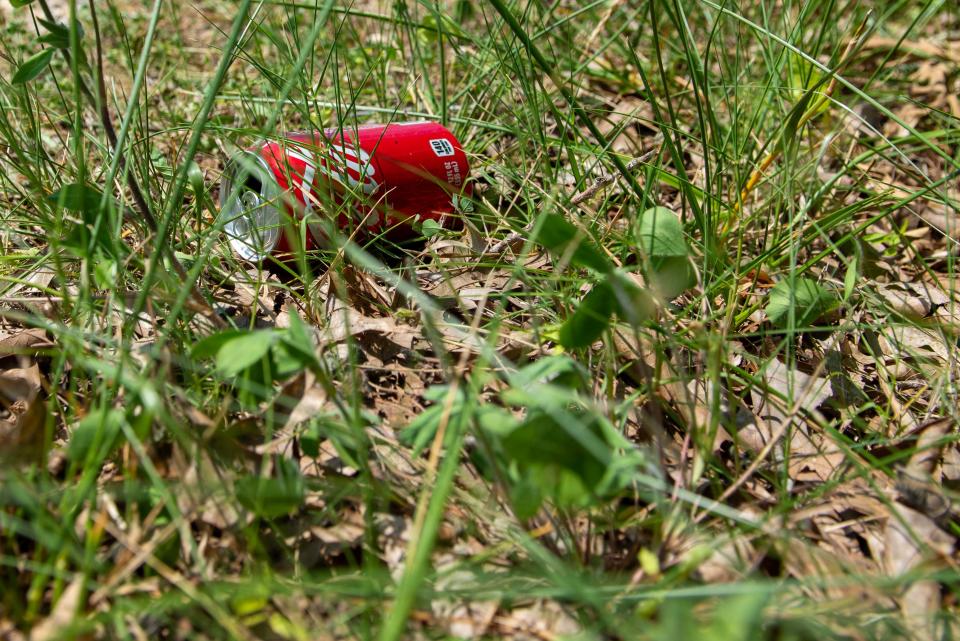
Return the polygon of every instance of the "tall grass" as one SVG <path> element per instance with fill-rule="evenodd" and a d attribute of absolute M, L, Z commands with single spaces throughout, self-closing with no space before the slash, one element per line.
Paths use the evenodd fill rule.
<path fill-rule="evenodd" d="M 642 2 L 322 2 L 66 3 L 66 13 L 39 0 L 13 10 L 0 35 L 1 330 L 46 329 L 49 344 L 0 352 L 5 367 L 40 364 L 44 418 L 32 425 L 39 456 L 17 446 L 0 453 L 0 631 L 58 621 L 63 638 L 401 638 L 458 634 L 450 621 L 484 619 L 464 605 L 498 604 L 483 627 L 488 637 L 531 635 L 524 612 L 536 612 L 549 639 L 561 614 L 587 638 L 887 638 L 908 633 L 897 599 L 913 584 L 932 579 L 955 601 L 956 577 L 935 564 L 891 576 L 873 551 L 839 554 L 810 515 L 852 488 L 889 509 L 897 468 L 916 452 L 916 426 L 935 416 L 956 417 L 956 330 L 935 315 L 909 317 L 881 291 L 885 281 L 939 279 L 951 316 L 956 241 L 922 232 L 932 207 L 951 221 L 957 210 L 957 118 L 939 108 L 910 123 L 903 109 L 918 62 L 901 50 L 958 21 L 950 2 L 646 0 Z M 289 130 L 430 119 L 450 126 L 469 154 L 474 192 L 462 228 L 406 243 L 353 237 L 328 225 L 331 246 L 309 252 L 302 238 L 286 265 L 248 265 L 229 253 L 217 208 L 220 171 L 233 151 Z M 575 245 L 592 246 L 616 275 L 650 285 L 655 263 L 637 240 L 644 214 L 659 205 L 679 214 L 697 283 L 641 319 L 622 311 L 589 347 L 559 347 L 564 325 L 609 277 L 587 268 Z M 240 373 L 198 349 L 236 330 L 292 347 L 300 366 L 281 377 L 269 351 Z M 738 433 L 737 410 L 763 399 L 787 409 L 786 435 L 759 462 Z M 864 388 L 841 407 L 819 412 L 796 377 L 780 390 L 768 376 L 780 364 L 788 370 Z M 819 482 L 796 480 L 796 431 L 816 432 L 839 461 Z M 805 278 L 816 281 L 837 303 L 810 326 L 796 294 Z M 791 305 L 781 326 L 763 318 L 774 281 L 788 283 Z M 535 445 L 508 435 L 522 416 L 553 426 Z M 559 251 L 546 240 L 554 214 L 573 224 L 577 237 Z M 47 67 L 26 82 L 11 81 L 43 47 L 56 49 Z M 859 346 L 839 370 L 827 363 L 846 341 Z M 391 331 L 352 331 L 368 318 L 391 318 Z M 585 461 L 596 454 L 606 467 L 591 487 Z M 876 535 L 868 515 L 853 511 L 833 523 L 862 522 Z M 937 348 L 902 337 L 921 330 Z M 568 464 L 542 462 L 555 447 Z M 610 184 L 578 200 L 599 178 Z"/>

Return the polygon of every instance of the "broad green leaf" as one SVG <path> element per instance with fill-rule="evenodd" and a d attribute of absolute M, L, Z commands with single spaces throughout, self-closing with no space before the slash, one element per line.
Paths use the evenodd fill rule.
<path fill-rule="evenodd" d="M 305 492 L 305 483 L 302 475 L 294 463 L 284 458 L 278 458 L 276 462 L 275 477 L 265 478 L 258 476 L 249 476 L 239 479 L 236 483 L 236 495 L 242 505 L 259 516 L 270 519 L 286 515 L 296 509 L 302 504 Z"/>
<path fill-rule="evenodd" d="M 68 27 L 61 23 L 54 22 L 39 18 L 39 23 L 47 29 L 48 33 L 38 38 L 38 41 L 49 45 L 58 49 L 68 49 L 70 46 L 69 36 L 70 32 Z"/>
<path fill-rule="evenodd" d="M 95 410 L 83 418 L 72 432 L 67 448 L 67 459 L 74 463 L 82 463 L 88 460 L 102 461 L 108 457 L 119 444 L 122 426 L 126 419 L 124 412 L 117 409 Z M 95 453 L 91 459 L 91 451 Z"/>
<path fill-rule="evenodd" d="M 829 99 L 825 92 L 826 83 L 820 70 L 797 54 L 790 52 L 789 94 L 792 98 L 804 103 L 803 112 L 818 116 L 829 108 Z"/>
<path fill-rule="evenodd" d="M 226 373 L 221 376 L 230 379 L 235 389 L 237 402 L 243 407 L 250 410 L 254 410 L 263 402 L 268 400 L 272 395 L 274 391 L 272 384 L 273 376 L 272 359 L 267 359 L 265 368 L 262 359 L 240 370 L 238 374 Z"/>
<path fill-rule="evenodd" d="M 65 227 L 62 242 L 65 247 L 71 250 L 79 257 L 89 257 L 91 247 L 95 249 L 94 261 L 95 271 L 94 276 L 97 280 L 97 286 L 103 289 L 113 289 L 121 260 L 129 254 L 129 248 L 115 233 L 117 212 L 113 199 L 108 197 L 102 209 L 103 193 L 87 185 L 77 183 L 64 186 L 46 199 L 55 207 L 80 213 L 79 220 L 70 220 Z M 117 265 L 101 264 L 100 260 L 115 261 Z"/>
<path fill-rule="evenodd" d="M 653 297 L 622 274 L 612 270 L 604 279 L 597 284 L 584 298 L 575 311 L 560 328 L 557 339 L 564 348 L 573 349 L 587 347 L 599 338 L 609 326 L 614 313 L 627 322 L 636 325 L 650 318 L 656 309 Z M 688 260 L 670 257 L 664 260 Z"/>
<path fill-rule="evenodd" d="M 574 471 L 581 476 L 589 487 L 595 487 L 604 476 L 613 454 L 606 432 L 603 428 L 604 419 L 595 413 L 576 406 L 570 409 L 530 410 L 524 422 L 502 439 L 510 456 L 522 465 L 534 464 L 557 465 Z"/>
<path fill-rule="evenodd" d="M 297 319 L 285 330 L 226 330 L 207 337 L 195 344 L 191 351 L 191 358 L 198 360 L 215 357 L 217 371 L 226 378 L 238 377 L 234 383 L 239 392 L 238 400 L 247 405 L 253 405 L 265 399 L 269 392 L 272 381 L 286 378 L 316 364 L 316 357 L 313 351 L 313 341 L 302 323 Z M 264 358 L 269 358 L 269 368 L 258 367 Z"/>
<path fill-rule="evenodd" d="M 855 254 L 851 260 L 846 271 L 844 282 L 843 302 L 845 302 L 849 300 L 856 289 L 857 282 L 859 275 L 859 262 L 858 258 Z"/>
<path fill-rule="evenodd" d="M 560 342 L 564 347 L 571 349 L 587 347 L 597 340 L 609 326 L 614 307 L 613 289 L 608 280 L 603 280 L 595 286 L 583 299 L 573 314 L 566 321 L 561 328 L 559 336 Z"/>
<path fill-rule="evenodd" d="M 788 326 L 791 307 L 794 311 L 794 319 L 795 327 L 808 327 L 817 321 L 820 317 L 836 308 L 839 303 L 834 293 L 812 280 L 805 278 L 796 278 L 795 286 L 792 290 L 790 281 L 786 279 L 780 281 L 770 290 L 765 310 L 771 323 L 782 328 Z"/>
<path fill-rule="evenodd" d="M 451 402 L 448 418 L 448 422 L 453 420 L 462 410 L 467 396 L 462 388 L 458 388 L 453 401 L 448 401 L 449 386 L 432 386 L 423 396 L 434 403 L 414 418 L 400 433 L 401 442 L 411 447 L 415 456 L 420 454 L 431 443 L 439 428 L 445 412 L 447 403 Z"/>
<path fill-rule="evenodd" d="M 433 439 L 439 427 L 440 422 L 444 410 L 442 405 L 432 405 L 418 414 L 400 433 L 400 442 L 412 449 L 414 456 L 419 456 Z"/>
<path fill-rule="evenodd" d="M 291 349 L 298 353 L 305 363 L 317 363 L 314 340 L 307 326 L 297 314 L 290 314 L 290 324 L 283 336 L 283 342 L 288 345 Z"/>
<path fill-rule="evenodd" d="M 575 397 L 571 388 L 563 385 L 547 384 L 537 384 L 525 388 L 511 387 L 501 392 L 501 399 L 508 405 L 531 408 L 548 408 L 565 409 Z"/>
<path fill-rule="evenodd" d="M 611 294 L 613 299 L 615 312 L 620 319 L 632 325 L 638 325 L 652 317 L 656 310 L 656 303 L 652 295 L 647 291 L 643 289 L 621 272 L 613 271 L 608 278 L 611 288 Z"/>
<path fill-rule="evenodd" d="M 685 238 L 682 224 L 678 216 L 668 208 L 662 207 L 654 207 L 643 212 L 639 219 L 638 241 L 644 252 L 651 260 L 670 257 L 688 257 L 689 251 Z"/>
<path fill-rule="evenodd" d="M 276 341 L 272 346 L 269 352 L 271 359 L 271 372 L 275 380 L 285 379 L 300 372 L 311 363 L 310 359 L 304 357 L 302 353 L 295 349 L 281 337 L 281 340 Z"/>
<path fill-rule="evenodd" d="M 150 167 L 154 170 L 161 176 L 166 179 L 172 179 L 174 174 L 174 168 L 170 163 L 166 155 L 158 149 L 155 148 L 151 150 L 150 157 Z"/>
<path fill-rule="evenodd" d="M 274 345 L 271 353 L 273 360 L 275 378 L 280 379 L 285 378 L 299 372 L 304 369 L 319 364 L 314 350 L 314 342 L 307 328 L 297 314 L 291 314 L 291 325 L 281 333 L 281 339 Z"/>
<path fill-rule="evenodd" d="M 480 428 L 493 434 L 506 435 L 516 428 L 519 423 L 518 419 L 508 410 L 497 405 L 491 404 L 479 404 L 474 411 L 474 418 L 477 424 Z"/>
<path fill-rule="evenodd" d="M 798 141 L 798 135 L 801 124 L 805 122 L 804 117 L 816 92 L 812 89 L 806 90 L 791 110 L 785 123 L 782 137 L 779 139 L 786 152 L 795 147 Z"/>
<path fill-rule="evenodd" d="M 613 267 L 604 254 L 598 249 L 593 240 L 586 232 L 578 228 L 558 214 L 544 214 L 535 240 L 556 256 L 569 258 L 572 265 L 589 268 L 601 273 L 609 272 Z"/>
<path fill-rule="evenodd" d="M 539 480 L 527 477 L 523 477 L 511 485 L 510 490 L 510 496 L 512 507 L 518 519 L 525 520 L 534 517 L 542 504 L 544 499 L 543 488 Z"/>
<path fill-rule="evenodd" d="M 661 567 L 658 556 L 654 552 L 643 546 L 637 556 L 641 567 L 646 575 L 654 577 L 661 575 Z"/>
<path fill-rule="evenodd" d="M 765 589 L 739 595 L 725 599 L 722 606 L 716 609 L 713 622 L 706 636 L 713 639 L 727 641 L 749 641 L 762 637 L 763 619 L 763 611 L 770 599 L 771 592 Z"/>
<path fill-rule="evenodd" d="M 655 272 L 652 276 L 656 290 L 664 300 L 672 300 L 691 287 L 696 284 L 696 273 L 688 257 L 663 257 L 656 262 Z"/>
<path fill-rule="evenodd" d="M 432 219 L 427 219 L 422 222 L 421 231 L 422 235 L 426 238 L 430 238 L 443 232 L 444 228 L 436 221 Z"/>
<path fill-rule="evenodd" d="M 317 422 L 311 422 L 307 427 L 300 432 L 298 439 L 299 446 L 304 455 L 314 458 L 318 457 L 320 452 L 320 444 L 322 440 L 322 435 Z"/>
<path fill-rule="evenodd" d="M 500 465 L 496 477 L 507 482 L 514 508 L 521 518 L 532 516 L 546 498 L 559 507 L 586 507 L 615 494 L 628 485 L 643 458 L 605 417 L 579 400 L 577 389 L 585 387 L 580 366 L 567 356 L 554 356 L 546 364 L 534 363 L 525 367 L 511 377 L 509 387 L 501 393 L 500 400 L 505 404 L 525 408 L 525 417 L 517 420 L 515 412 L 503 409 L 477 422 L 489 446 L 472 456 L 480 471 Z"/>
<path fill-rule="evenodd" d="M 26 6 L 32 3 L 35 0 L 10 0 L 11 5 L 15 8 L 18 8 Z"/>
<path fill-rule="evenodd" d="M 683 599 L 665 599 L 656 614 L 656 621 L 651 623 L 651 631 L 650 638 L 659 641 L 670 641 L 682 639 L 696 639 L 700 641 L 719 641 L 715 639 L 704 639 L 703 634 L 703 629 L 695 617 L 691 615 L 695 604 Z"/>
<path fill-rule="evenodd" d="M 71 183 L 62 187 L 49 196 L 49 200 L 61 207 L 68 210 L 82 212 L 93 212 L 98 210 L 102 201 L 103 193 L 89 185 L 81 183 Z"/>
<path fill-rule="evenodd" d="M 588 505 L 601 491 L 602 483 L 614 453 L 603 437 L 600 417 L 585 411 L 546 411 L 532 410 L 522 424 L 500 439 L 502 450 L 518 469 L 520 479 L 534 480 L 539 487 L 540 492 L 564 507 Z"/>
<path fill-rule="evenodd" d="M 262 594 L 253 593 L 249 594 L 240 594 L 233 596 L 230 600 L 230 607 L 234 614 L 242 617 L 246 617 L 264 610 L 269 604 L 269 594 Z"/>
<path fill-rule="evenodd" d="M 583 389 L 589 384 L 589 373 L 582 365 L 567 355 L 549 355 L 538 359 L 526 365 L 510 376 L 510 383 L 512 387 L 525 389 L 546 384 L 556 385 L 576 389 Z"/>
<path fill-rule="evenodd" d="M 268 615 L 267 623 L 270 629 L 273 633 L 272 638 L 296 640 L 308 639 L 313 636 L 306 626 L 301 625 L 276 612 L 273 612 Z"/>
<path fill-rule="evenodd" d="M 188 179 L 195 198 L 199 202 L 204 193 L 204 174 L 202 170 L 195 161 L 191 161 L 188 170 Z"/>
<path fill-rule="evenodd" d="M 116 287 L 119 268 L 116 260 L 98 251 L 94 268 L 94 279 L 97 287 L 104 290 L 113 289 Z"/>
<path fill-rule="evenodd" d="M 54 54 L 55 49 L 47 48 L 32 56 L 22 63 L 15 73 L 11 80 L 11 84 L 24 84 L 34 79 L 42 73 L 49 64 Z"/>
<path fill-rule="evenodd" d="M 696 283 L 696 275 L 689 259 L 689 249 L 684 235 L 682 223 L 677 215 L 665 207 L 655 207 L 644 212 L 640 217 L 638 235 L 638 242 L 649 260 L 654 273 L 650 275 L 658 293 L 665 299 L 672 299 Z"/>
<path fill-rule="evenodd" d="M 228 342 L 248 333 L 250 333 L 246 330 L 236 329 L 231 329 L 219 332 L 206 337 L 197 342 L 193 347 L 190 354 L 193 359 L 198 360 L 215 357 L 221 347 Z"/>
<path fill-rule="evenodd" d="M 38 42 L 45 44 L 57 49 L 69 49 L 69 39 L 65 39 L 58 33 L 47 33 L 37 39 Z"/>
<path fill-rule="evenodd" d="M 272 330 L 258 330 L 244 333 L 224 343 L 216 353 L 216 368 L 222 374 L 228 377 L 237 375 L 266 356 L 280 337 L 278 333 Z"/>

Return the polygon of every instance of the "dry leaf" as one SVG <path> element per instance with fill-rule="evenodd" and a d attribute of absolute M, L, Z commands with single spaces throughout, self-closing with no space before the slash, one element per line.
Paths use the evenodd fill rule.
<path fill-rule="evenodd" d="M 794 419 L 798 410 L 815 411 L 831 397 L 831 385 L 829 379 L 811 376 L 799 370 L 789 368 L 778 360 L 772 359 L 762 373 L 766 386 L 786 399 L 775 398 L 768 394 L 763 395 L 756 409 L 759 414 L 779 421 Z M 792 401 L 793 407 L 784 406 Z"/>
<path fill-rule="evenodd" d="M 39 396 L 41 388 L 39 367 L 35 364 L 28 368 L 8 371 L 0 375 L 0 458 L 12 462 L 36 462 L 41 455 L 46 435 L 45 430 L 46 407 Z"/>
<path fill-rule="evenodd" d="M 644 145 L 640 127 L 651 129 L 655 120 L 650 102 L 637 96 L 623 96 L 612 107 L 609 114 L 597 125 L 603 135 L 607 136 L 613 150 L 619 153 L 628 154 L 636 154 L 643 150 Z M 614 139 L 610 140 L 610 133 L 620 130 Z"/>
<path fill-rule="evenodd" d="M 0 339 L 0 360 L 18 354 L 23 355 L 53 345 L 46 337 L 46 330 L 35 328 L 29 328 L 12 335 Z"/>
<path fill-rule="evenodd" d="M 318 334 L 319 342 L 321 346 L 343 342 L 349 337 L 355 337 L 368 332 L 376 333 L 389 337 L 390 340 L 407 349 L 411 349 L 413 340 L 420 338 L 422 334 L 415 326 L 399 323 L 395 316 L 381 317 L 371 317 L 341 303 L 328 314 L 329 322 L 327 326 L 320 330 Z"/>
<path fill-rule="evenodd" d="M 348 509 L 341 512 L 339 521 L 329 525 L 313 524 L 305 521 L 316 517 L 308 515 L 292 522 L 289 527 L 291 534 L 284 539 L 285 545 L 297 551 L 299 563 L 308 568 L 314 567 L 323 562 L 329 564 L 331 558 L 339 557 L 349 550 L 356 550 L 362 545 L 365 532 L 363 509 Z"/>
<path fill-rule="evenodd" d="M 4 293 L 4 298 L 8 300 L 23 290 L 35 290 L 42 293 L 50 284 L 55 276 L 54 270 L 43 266 L 39 266 L 17 277 L 19 281 Z M 41 303 L 45 298 L 37 296 L 36 300 Z"/>
<path fill-rule="evenodd" d="M 877 286 L 877 291 L 890 309 L 908 318 L 915 319 L 921 319 L 927 317 L 933 309 L 933 304 L 931 300 L 917 292 L 909 283 L 894 283 L 889 285 L 881 284 Z"/>
<path fill-rule="evenodd" d="M 574 618 L 555 601 L 539 600 L 532 605 L 525 607 L 515 607 L 507 613 L 495 620 L 495 625 L 500 628 L 500 635 L 515 635 L 519 633 L 542 639 L 555 639 L 559 637 L 574 637 L 581 633 L 581 627 Z"/>
<path fill-rule="evenodd" d="M 180 481 L 176 497 L 179 510 L 186 515 L 193 515 L 194 520 L 224 530 L 237 526 L 241 516 L 233 501 L 224 501 L 224 497 L 235 496 L 232 475 L 217 466 L 206 452 L 201 448 L 195 456 L 190 457 L 188 465 L 181 459 L 179 467 L 181 471 L 178 475 Z M 248 520 L 252 520 L 253 515 L 246 514 Z"/>
<path fill-rule="evenodd" d="M 941 45 L 928 41 L 915 41 L 879 36 L 872 36 L 863 43 L 863 50 L 877 49 L 883 51 L 889 51 L 895 48 L 899 51 L 913 56 L 938 58 L 960 64 L 960 43 L 948 43 Z"/>
<path fill-rule="evenodd" d="M 950 559 L 954 549 L 954 538 L 940 529 L 932 518 L 905 505 L 900 501 L 895 501 L 893 513 L 887 521 L 884 564 L 886 572 L 893 577 L 900 576 L 923 566 L 937 567 L 942 559 Z M 908 585 L 900 600 L 900 606 L 907 623 L 917 639 L 930 640 L 938 638 L 935 622 L 936 615 L 940 608 L 940 586 L 933 580 L 918 580 Z M 952 425 L 952 421 L 942 420 L 929 423 L 919 439 L 917 449 L 906 466 L 905 474 L 915 479 L 929 477 L 939 456 L 940 447 L 935 445 Z"/>
<path fill-rule="evenodd" d="M 33 627 L 29 637 L 30 641 L 56 641 L 63 638 L 64 629 L 72 623 L 81 604 L 84 582 L 84 577 L 80 575 L 71 581 L 53 608 L 49 616 Z"/>
<path fill-rule="evenodd" d="M 499 602 L 494 600 L 478 601 L 466 601 L 462 599 L 449 599 L 439 598 L 431 601 L 431 612 L 448 630 L 452 636 L 462 639 L 473 639 L 483 637 L 487 632 L 499 607 Z M 439 576 L 435 588 L 438 592 L 462 590 L 465 594 L 476 582 L 476 575 L 467 569 L 455 569 L 457 561 L 454 555 L 446 554 L 444 559 L 438 560 L 437 567 Z"/>
<path fill-rule="evenodd" d="M 792 536 L 777 540 L 787 574 L 797 579 L 797 583 L 809 598 L 843 612 L 850 618 L 850 627 L 843 631 L 850 635 L 856 632 L 854 616 L 858 613 L 869 613 L 890 609 L 893 604 L 884 592 L 863 578 L 869 569 L 860 558 L 850 558 L 800 537 Z M 842 580 L 843 577 L 860 577 L 857 581 Z M 824 577 L 836 577 L 837 581 L 823 580 Z M 851 638 L 861 638 L 854 634 Z"/>
<path fill-rule="evenodd" d="M 292 433 L 295 428 L 312 417 L 321 413 L 327 403 L 327 395 L 323 388 L 316 382 L 315 375 L 307 369 L 302 375 L 304 379 L 303 386 L 303 392 L 296 404 L 286 417 L 286 421 L 281 429 L 284 433 Z"/>
<path fill-rule="evenodd" d="M 819 415 L 818 409 L 832 397 L 831 381 L 826 378 L 811 376 L 795 369 L 791 369 L 774 358 L 762 373 L 766 386 L 777 394 L 766 393 L 759 396 L 753 411 L 760 420 L 768 424 L 766 432 L 759 435 L 765 444 L 772 438 L 778 439 L 789 431 L 791 435 L 788 464 L 791 477 L 797 480 L 823 481 L 830 477 L 835 469 L 843 461 L 843 456 L 822 433 L 812 431 L 808 421 L 801 420 L 805 414 Z"/>

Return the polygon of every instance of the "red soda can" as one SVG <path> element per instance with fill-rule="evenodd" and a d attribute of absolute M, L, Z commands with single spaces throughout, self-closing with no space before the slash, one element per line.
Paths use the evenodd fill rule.
<path fill-rule="evenodd" d="M 335 218 L 342 233 L 363 239 L 382 234 L 397 240 L 412 236 L 414 221 L 433 220 L 447 227 L 454 223 L 459 198 L 470 195 L 470 186 L 466 181 L 469 168 L 465 153 L 456 137 L 444 126 L 431 122 L 410 122 L 287 134 L 283 139 L 261 141 L 229 160 L 220 185 L 220 212 L 229 244 L 238 257 L 253 262 L 290 253 L 293 246 L 289 233 L 297 231 L 293 221 L 305 221 L 307 229 L 305 250 L 315 249 L 324 245 L 322 218 Z"/>

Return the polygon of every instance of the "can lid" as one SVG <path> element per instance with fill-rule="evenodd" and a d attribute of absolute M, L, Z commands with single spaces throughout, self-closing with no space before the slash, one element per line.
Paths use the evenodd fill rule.
<path fill-rule="evenodd" d="M 278 184 L 263 159 L 255 153 L 244 151 L 231 158 L 223 174 L 220 189 L 220 216 L 231 248 L 239 258 L 252 262 L 258 262 L 269 256 L 279 242 L 281 221 L 278 207 L 281 195 Z"/>

